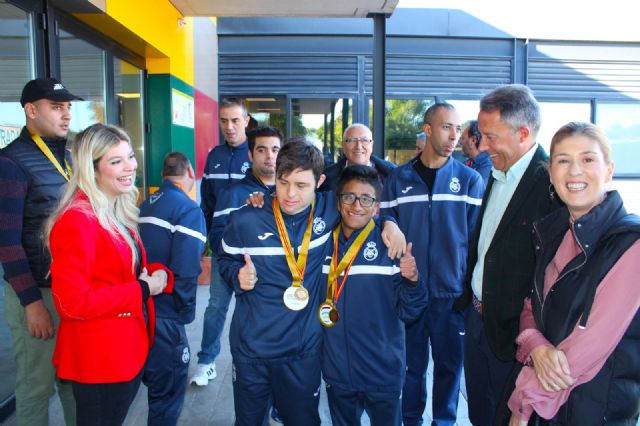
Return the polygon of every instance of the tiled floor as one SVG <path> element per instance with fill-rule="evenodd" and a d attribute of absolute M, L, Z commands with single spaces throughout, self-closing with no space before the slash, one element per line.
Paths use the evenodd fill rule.
<path fill-rule="evenodd" d="M 205 387 L 189 386 L 186 396 L 185 405 L 179 423 L 181 425 L 233 426 L 234 415 L 231 375 L 231 358 L 228 345 L 228 320 L 222 343 L 222 351 L 216 362 L 218 377 Z M 196 320 L 186 328 L 193 353 L 190 368 L 192 372 L 197 361 L 195 355 L 199 349 L 202 329 L 202 320 L 204 309 L 208 300 L 208 286 L 199 286 L 198 293 Z M 146 425 L 147 408 L 146 397 L 146 388 L 142 385 L 136 399 L 129 410 L 129 414 L 124 424 L 128 426 L 139 426 Z M 458 411 L 458 425 L 471 426 L 467 416 L 467 407 L 464 387 L 460 396 Z M 51 400 L 51 426 L 63 425 L 61 409 L 56 397 Z M 320 411 L 322 424 L 331 425 L 325 393 L 321 395 Z M 424 414 L 425 425 L 430 424 L 430 406 L 431 402 L 429 399 L 427 409 Z M 15 420 L 12 416 L 4 424 L 11 426 L 15 426 Z M 432 375 L 431 369 L 428 373 L 428 386 L 431 387 Z M 365 415 L 361 424 L 368 426 L 369 422 Z"/>

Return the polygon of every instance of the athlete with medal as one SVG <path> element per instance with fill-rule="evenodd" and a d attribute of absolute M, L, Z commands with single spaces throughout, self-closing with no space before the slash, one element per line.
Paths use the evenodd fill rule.
<path fill-rule="evenodd" d="M 234 374 L 234 401 L 237 426 L 261 424 L 267 413 L 272 399 L 286 425 L 320 425 L 318 410 L 320 378 L 322 328 L 317 318 L 316 310 L 321 301 L 324 284 L 322 276 L 322 266 L 331 232 L 339 221 L 335 196 L 331 193 L 315 193 L 316 188 L 323 182 L 323 157 L 319 150 L 305 141 L 297 140 L 284 144 L 278 155 L 276 163 L 276 198 L 267 198 L 263 208 L 244 207 L 233 212 L 222 238 L 221 272 L 225 281 L 233 286 L 237 298 L 230 331 L 230 347 L 233 358 Z M 404 251 L 404 237 L 393 222 L 385 223 L 389 237 L 385 244 L 391 244 L 390 255 Z"/>
<path fill-rule="evenodd" d="M 367 166 L 355 165 L 344 168 L 337 185 L 337 199 L 341 222 L 332 234 L 332 246 L 323 266 L 323 274 L 327 279 L 326 298 L 317 311 L 320 322 L 324 327 L 322 374 L 326 383 L 333 426 L 359 424 L 363 410 L 367 411 L 372 424 L 401 425 L 401 394 L 405 373 L 405 355 L 404 322 L 416 319 L 427 306 L 427 290 L 423 279 L 419 277 L 415 259 L 411 253 L 411 242 L 399 262 L 389 258 L 386 247 L 382 243 L 380 222 L 375 218 L 379 205 L 380 184 L 375 170 Z"/>

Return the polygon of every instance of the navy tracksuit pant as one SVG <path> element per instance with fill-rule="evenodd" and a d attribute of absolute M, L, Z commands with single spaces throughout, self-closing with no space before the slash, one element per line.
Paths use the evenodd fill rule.
<path fill-rule="evenodd" d="M 465 317 L 463 313 L 452 311 L 453 298 L 431 298 L 427 309 L 417 320 L 406 325 L 406 350 L 407 372 L 403 391 L 402 408 L 404 426 L 422 425 L 422 414 L 425 409 L 427 399 L 426 376 L 429 359 L 429 344 L 434 362 L 433 399 L 433 426 L 455 425 L 463 361 L 464 323 Z"/>
<path fill-rule="evenodd" d="M 188 380 L 188 372 L 190 357 L 190 352 L 184 324 L 174 319 L 156 318 L 156 325 L 154 343 L 149 353 L 142 380 L 148 389 L 148 401 L 149 407 L 148 424 L 154 426 L 176 425 L 182 409 Z"/>
<path fill-rule="evenodd" d="M 321 425 L 318 410 L 321 376 L 321 366 L 320 355 L 290 361 L 264 362 L 238 362 L 234 360 L 233 373 L 234 402 L 236 417 L 236 426 L 254 426 L 263 424 L 266 415 L 271 407 L 271 403 L 277 407 L 279 414 L 286 426 L 310 426 Z"/>
<path fill-rule="evenodd" d="M 347 426 L 360 425 L 363 411 L 367 412 L 372 426 L 401 426 L 401 392 L 367 392 L 349 391 L 327 384 L 326 387 L 332 422 L 333 426 Z"/>

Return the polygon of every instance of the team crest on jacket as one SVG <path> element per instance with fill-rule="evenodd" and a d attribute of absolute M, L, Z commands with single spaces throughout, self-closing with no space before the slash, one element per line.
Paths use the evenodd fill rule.
<path fill-rule="evenodd" d="M 456 193 L 460 191 L 461 187 L 459 179 L 456 177 L 452 177 L 451 181 L 449 185 L 449 188 L 451 191 Z"/>
<path fill-rule="evenodd" d="M 149 200 L 152 205 L 153 204 L 158 200 L 160 199 L 163 194 L 162 192 L 158 191 L 154 193 L 149 197 Z"/>
<path fill-rule="evenodd" d="M 184 347 L 181 359 L 184 364 L 188 364 L 190 360 L 190 356 L 189 349 L 188 347 Z"/>
<path fill-rule="evenodd" d="M 316 235 L 321 235 L 324 231 L 326 227 L 326 223 L 324 221 L 321 217 L 315 217 L 313 221 L 313 230 Z"/>
<path fill-rule="evenodd" d="M 247 171 L 250 167 L 250 164 L 248 162 L 244 162 L 241 168 L 241 171 L 243 174 L 247 172 Z"/>
<path fill-rule="evenodd" d="M 372 261 L 376 259 L 378 255 L 378 251 L 376 247 L 376 243 L 372 241 L 371 241 L 367 243 L 363 253 L 364 258 L 369 261 Z"/>

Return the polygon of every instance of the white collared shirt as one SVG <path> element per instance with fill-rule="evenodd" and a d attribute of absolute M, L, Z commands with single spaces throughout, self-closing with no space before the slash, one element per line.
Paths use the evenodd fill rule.
<path fill-rule="evenodd" d="M 486 202 L 486 207 L 483 215 L 481 219 L 482 223 L 478 243 L 478 258 L 473 271 L 471 285 L 474 294 L 478 300 L 482 301 L 482 279 L 484 271 L 484 265 L 485 259 L 488 249 L 492 242 L 499 224 L 514 193 L 521 179 L 529 165 L 539 145 L 535 143 L 520 159 L 505 172 L 496 169 L 492 166 L 492 175 L 495 180 L 493 183 L 489 196 Z"/>

